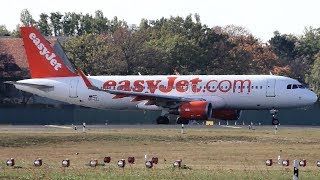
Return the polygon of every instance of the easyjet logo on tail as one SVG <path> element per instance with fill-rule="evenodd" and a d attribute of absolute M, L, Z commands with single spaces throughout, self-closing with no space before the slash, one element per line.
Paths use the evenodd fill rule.
<path fill-rule="evenodd" d="M 49 61 L 51 66 L 57 71 L 62 67 L 61 63 L 57 63 L 59 62 L 54 58 L 56 58 L 56 54 L 52 52 L 51 53 L 43 43 L 42 44 L 39 38 L 37 38 L 36 34 L 30 32 L 29 37 L 37 47 L 39 51 L 39 54 L 43 56 Z"/>

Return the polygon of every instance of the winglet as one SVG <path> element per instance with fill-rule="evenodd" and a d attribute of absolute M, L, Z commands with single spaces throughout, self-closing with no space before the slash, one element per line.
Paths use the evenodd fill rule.
<path fill-rule="evenodd" d="M 99 89 L 91 83 L 91 82 L 86 76 L 83 72 L 82 70 L 78 69 L 77 68 L 78 73 L 81 77 L 88 88 L 89 89 Z"/>

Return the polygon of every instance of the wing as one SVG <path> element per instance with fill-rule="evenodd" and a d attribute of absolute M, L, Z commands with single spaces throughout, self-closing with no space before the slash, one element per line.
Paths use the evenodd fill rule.
<path fill-rule="evenodd" d="M 124 91 L 118 90 L 105 89 L 99 88 L 93 85 L 90 81 L 84 74 L 81 70 L 78 69 L 78 73 L 82 78 L 87 87 L 92 90 L 105 92 L 116 95 L 112 99 L 117 99 L 127 97 L 132 97 L 132 102 L 142 101 L 146 101 L 148 102 L 144 104 L 147 105 L 153 105 L 160 106 L 166 108 L 170 108 L 177 107 L 181 102 L 202 101 L 206 101 L 205 99 L 199 98 L 195 98 L 180 96 L 166 95 L 149 93 L 135 92 Z"/>
<path fill-rule="evenodd" d="M 176 107 L 178 105 L 182 102 L 201 101 L 205 101 L 205 99 L 199 98 L 194 98 L 179 96 L 166 95 L 156 94 L 147 93 L 133 92 L 124 91 L 116 90 L 102 89 L 98 90 L 103 91 L 116 95 L 112 98 L 114 99 L 128 97 L 132 97 L 132 102 L 142 101 L 143 100 L 147 100 L 148 102 L 144 104 L 147 105 L 155 105 L 163 107 L 168 108 Z"/>

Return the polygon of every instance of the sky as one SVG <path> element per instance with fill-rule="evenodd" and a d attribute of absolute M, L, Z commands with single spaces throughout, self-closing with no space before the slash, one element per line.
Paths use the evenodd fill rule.
<path fill-rule="evenodd" d="M 190 14 L 199 13 L 202 23 L 208 25 L 209 27 L 230 25 L 231 24 L 245 27 L 256 37 L 265 43 L 273 36 L 273 32 L 277 30 L 282 34 L 287 34 L 302 35 L 305 28 L 311 26 L 315 28 L 320 27 L 319 12 L 320 0 L 155 0 L 86 0 L 52 0 L 48 1 L 44 0 L 8 0 L 0 6 L 0 25 L 5 25 L 11 32 L 20 22 L 20 14 L 23 9 L 28 9 L 36 21 L 41 13 L 61 12 L 63 15 L 65 12 L 88 13 L 94 15 L 95 10 L 102 10 L 105 16 L 111 20 L 115 15 L 120 19 L 125 21 L 129 24 L 139 24 L 142 18 L 150 20 L 160 19 L 162 17 L 168 18 L 171 16 L 180 16 L 185 17 Z"/>

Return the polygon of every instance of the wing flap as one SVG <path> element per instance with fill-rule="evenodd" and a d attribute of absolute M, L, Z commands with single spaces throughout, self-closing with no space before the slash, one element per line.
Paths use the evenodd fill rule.
<path fill-rule="evenodd" d="M 101 89 L 101 90 L 117 96 L 121 95 L 125 97 L 134 97 L 136 102 L 140 99 L 143 100 L 154 100 L 158 101 L 160 100 L 173 101 L 181 102 L 200 101 L 205 101 L 205 99 L 199 98 L 194 98 L 178 96 L 168 95 L 157 94 L 149 93 L 134 92 L 126 91 L 115 90 L 105 89 Z"/>

